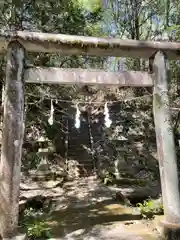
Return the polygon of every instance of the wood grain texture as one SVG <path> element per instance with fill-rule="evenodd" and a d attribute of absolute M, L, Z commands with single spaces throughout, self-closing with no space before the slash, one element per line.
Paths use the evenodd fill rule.
<path fill-rule="evenodd" d="M 167 57 L 163 52 L 158 52 L 155 56 L 153 67 L 154 75 L 155 73 L 154 80 L 153 105 L 154 118 L 156 134 L 157 147 L 159 163 L 159 167 L 161 179 L 161 183 L 163 202 L 164 208 L 165 220 L 170 223 L 180 223 L 180 201 L 178 181 L 178 174 L 176 154 L 173 132 L 172 124 L 171 119 L 171 113 L 169 104 L 168 87 L 168 70 Z"/>
<path fill-rule="evenodd" d="M 19 201 L 19 193 L 20 177 L 21 163 L 22 147 L 24 132 L 24 85 L 23 81 L 24 65 L 24 49 L 17 41 L 9 43 L 11 44 L 8 46 L 7 57 L 6 76 L 6 80 L 4 98 L 4 108 L 2 142 L 1 152 L 0 173 L 0 182 L 1 180 L 0 189 L 0 233 L 4 239 L 10 239 L 15 232 L 18 223 Z"/>
<path fill-rule="evenodd" d="M 107 56 L 130 57 L 136 57 L 149 58 L 153 55 L 159 50 L 163 51 L 167 53 L 169 59 L 180 59 L 180 42 L 169 42 L 147 41 L 130 40 L 126 39 L 124 40 L 116 38 L 103 38 L 83 36 L 66 35 L 62 34 L 57 34 L 34 32 L 21 31 L 11 32 L 0 32 L 0 52 L 2 53 L 7 50 L 8 43 L 13 40 L 16 40 L 23 45 L 26 50 L 32 52 L 57 52 L 63 55 L 82 55 Z"/>
<path fill-rule="evenodd" d="M 117 85 L 122 86 L 143 87 L 148 87 L 153 86 L 153 81 L 150 75 L 146 72 L 137 72 L 133 71 L 115 72 L 105 71 L 98 69 L 75 69 L 51 68 L 47 68 L 36 67 L 30 68 L 25 70 L 24 79 L 25 77 L 25 82 L 30 83 L 36 83 L 59 84 L 78 84 L 101 85 Z"/>

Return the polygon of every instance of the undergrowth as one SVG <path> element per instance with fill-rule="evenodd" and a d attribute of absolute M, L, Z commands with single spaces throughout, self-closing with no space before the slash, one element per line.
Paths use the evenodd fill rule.
<path fill-rule="evenodd" d="M 38 240 L 47 239 L 51 238 L 51 230 L 46 222 L 46 217 L 44 213 L 41 209 L 37 211 L 34 210 L 36 209 L 30 208 L 29 209 L 25 209 L 23 213 L 20 218 L 20 225 L 26 233 L 29 240 Z"/>
<path fill-rule="evenodd" d="M 149 200 L 144 200 L 143 203 L 139 203 L 136 205 L 138 208 L 142 217 L 146 219 L 150 219 L 154 217 L 154 215 L 158 215 L 163 214 L 163 206 L 160 202 L 159 204 L 158 202 L 151 199 L 147 199 Z"/>

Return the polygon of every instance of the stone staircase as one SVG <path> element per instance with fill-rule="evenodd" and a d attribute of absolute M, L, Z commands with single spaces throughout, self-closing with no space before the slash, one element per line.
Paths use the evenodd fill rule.
<path fill-rule="evenodd" d="M 68 161 L 69 161 L 73 160 L 77 162 L 77 165 L 79 169 L 79 172 L 80 176 L 85 176 L 92 175 L 94 170 L 94 164 L 91 152 L 91 147 L 90 143 L 88 127 L 87 123 L 83 122 L 81 126 L 81 129 L 77 129 L 72 126 L 74 125 L 71 125 L 71 126 L 68 142 Z"/>

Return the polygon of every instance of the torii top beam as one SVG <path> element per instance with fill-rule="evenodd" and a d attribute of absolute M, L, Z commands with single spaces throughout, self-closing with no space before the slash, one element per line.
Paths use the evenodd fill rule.
<path fill-rule="evenodd" d="M 7 49 L 8 43 L 13 40 L 16 40 L 20 42 L 28 52 L 46 52 L 52 53 L 56 52 L 65 55 L 80 55 L 105 56 L 128 57 L 136 57 L 149 58 L 158 51 L 163 51 L 167 53 L 168 58 L 176 60 L 180 59 L 180 42 L 168 42 L 146 41 L 128 40 L 124 40 L 116 38 L 101 38 L 95 37 L 79 36 L 59 34 L 53 34 L 36 32 L 18 31 L 12 32 L 6 31 L 0 33 L 0 53 L 4 53 Z"/>

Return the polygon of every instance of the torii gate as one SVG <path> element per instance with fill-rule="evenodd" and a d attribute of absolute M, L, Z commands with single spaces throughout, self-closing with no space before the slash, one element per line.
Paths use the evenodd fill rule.
<path fill-rule="evenodd" d="M 75 84 L 75 83 L 113 85 L 137 87 L 145 87 L 150 86 L 154 87 L 153 98 L 153 107 L 159 163 L 165 219 L 163 225 L 167 231 L 165 232 L 169 239 L 173 239 L 180 231 L 180 198 L 178 182 L 178 175 L 177 164 L 170 112 L 168 93 L 168 59 L 180 59 L 180 43 L 139 41 L 133 40 L 108 39 L 92 37 L 76 36 L 30 32 L 16 31 L 18 32 L 6 32 L 0 33 L 0 53 L 7 53 L 6 79 L 5 86 L 4 113 L 2 143 L 0 173 L 0 233 L 3 239 L 12 239 L 16 232 L 18 220 L 19 202 L 19 192 L 22 148 L 24 131 L 24 83 Z M 48 68 L 34 67 L 30 68 L 26 68 L 25 63 L 25 51 L 30 52 L 57 52 L 64 55 L 72 55 L 85 54 L 99 56 L 143 57 L 142 58 L 150 59 L 152 73 L 127 71 L 128 72 L 108 72 L 100 70 Z"/>

